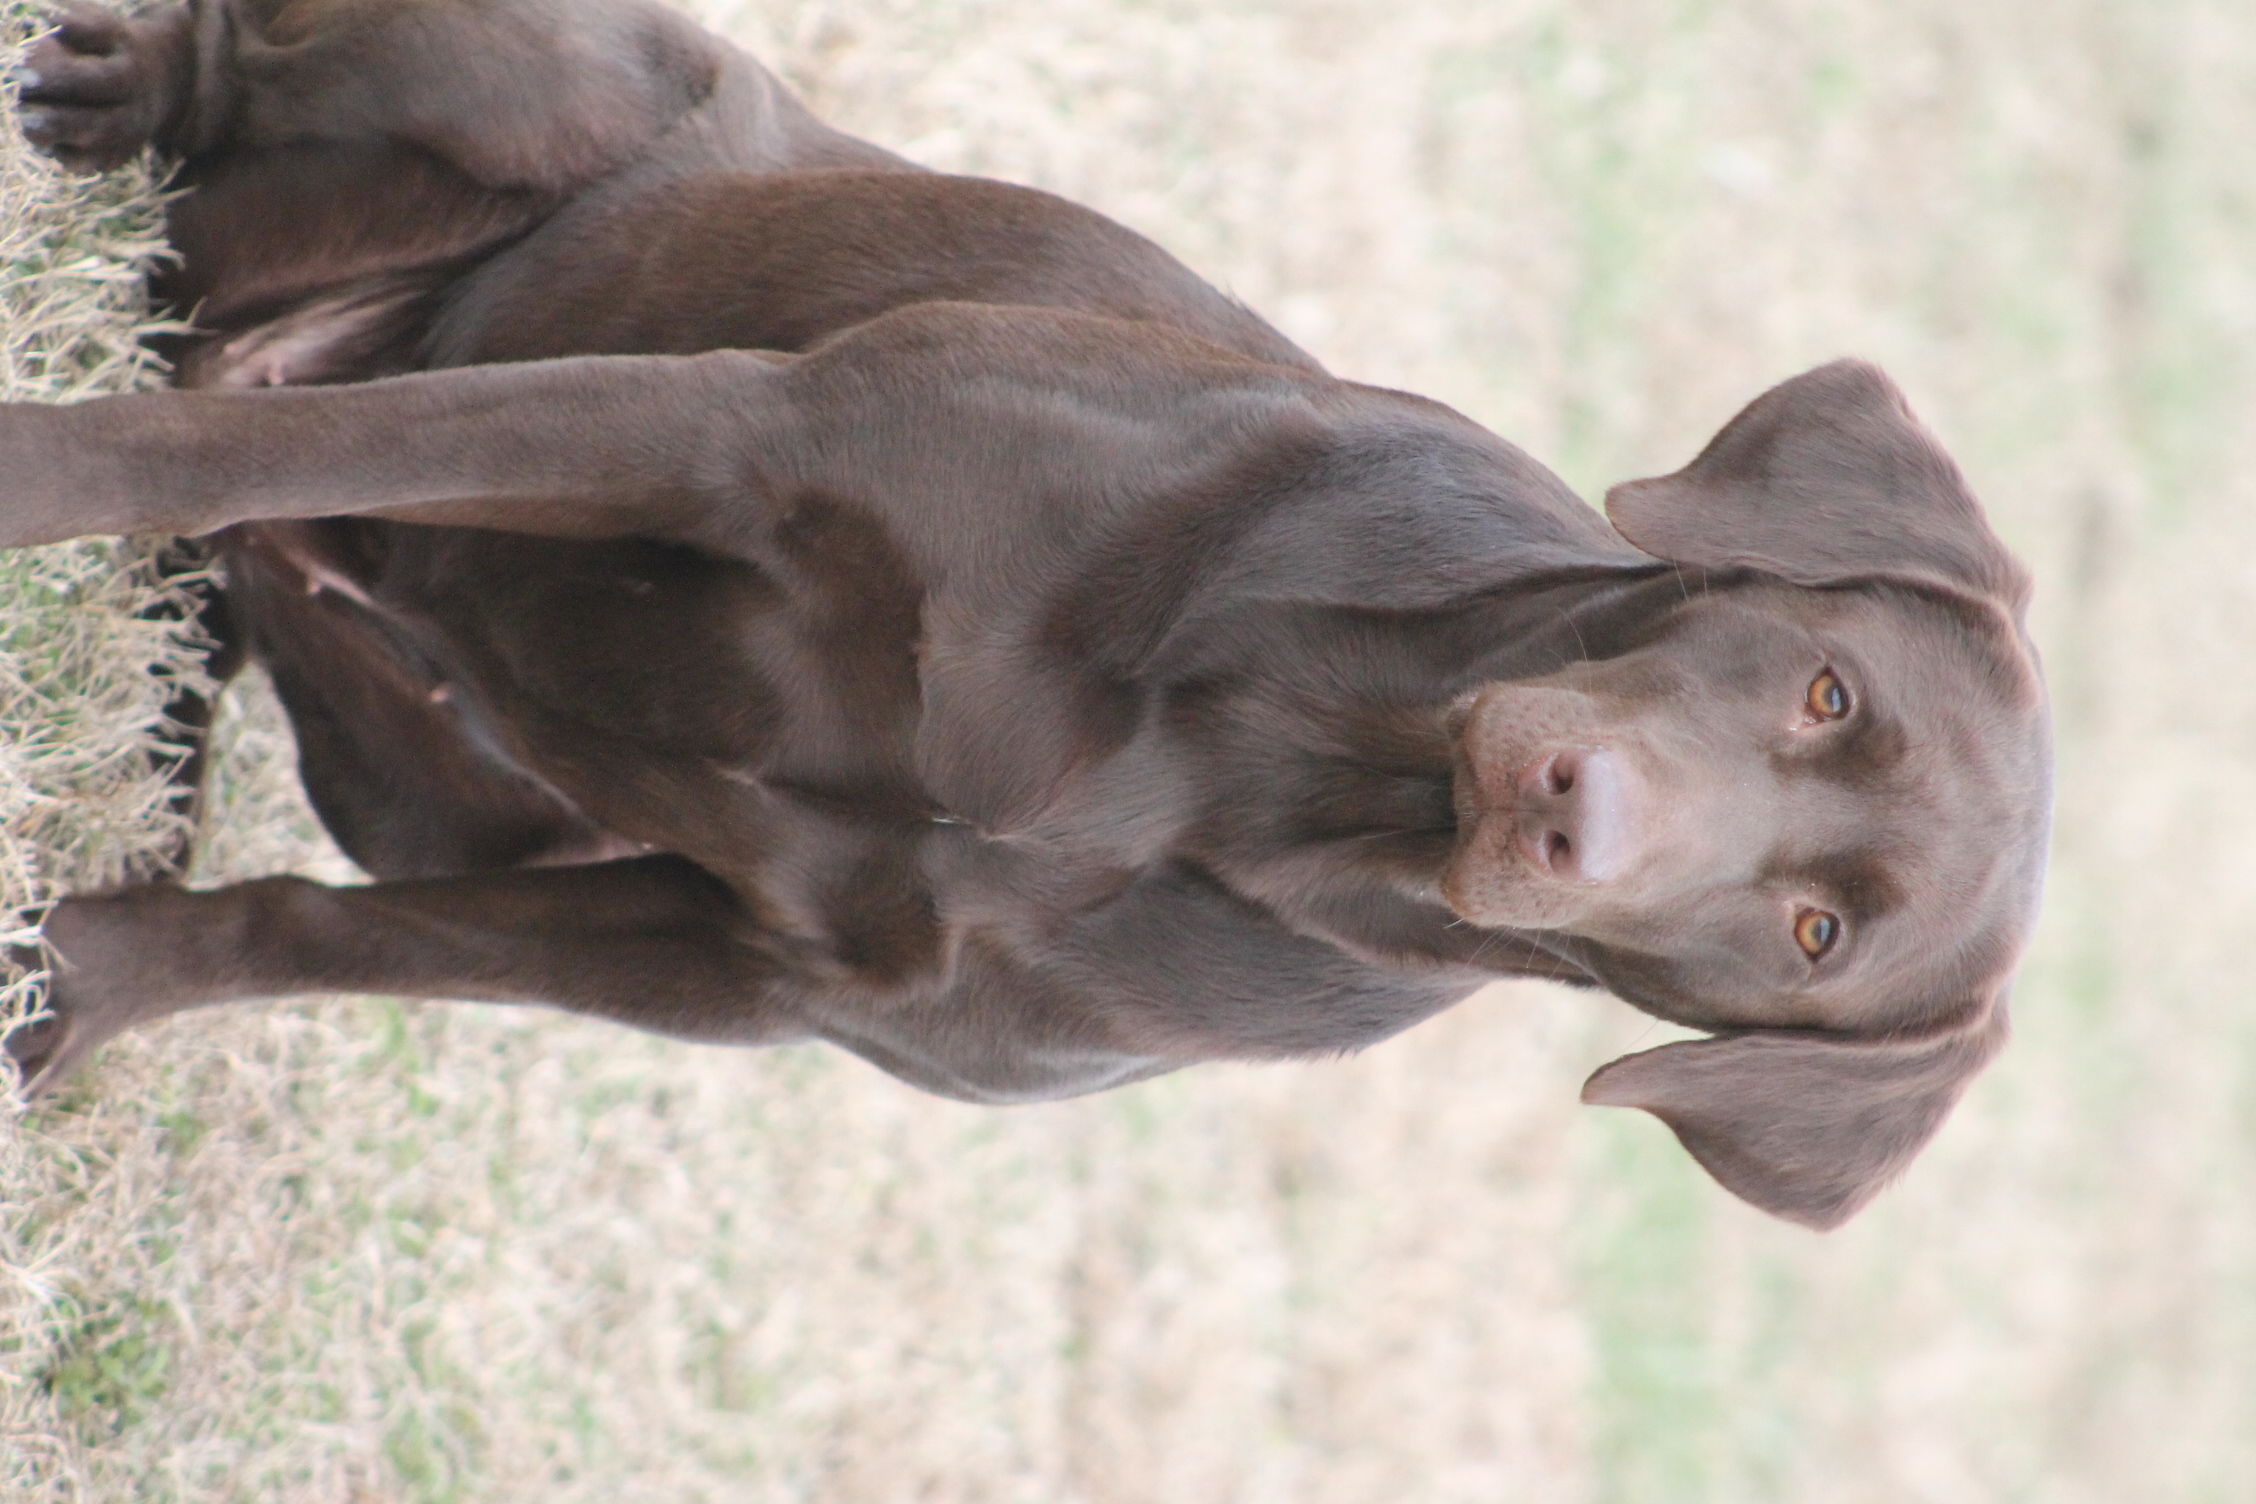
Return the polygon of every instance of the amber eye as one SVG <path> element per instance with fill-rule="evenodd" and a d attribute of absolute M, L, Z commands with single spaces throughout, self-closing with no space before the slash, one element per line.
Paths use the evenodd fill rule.
<path fill-rule="evenodd" d="M 1845 716 L 1851 708 L 1851 700 L 1845 687 L 1830 669 L 1820 673 L 1811 683 L 1806 700 L 1809 709 L 1821 720 L 1837 720 Z"/>
<path fill-rule="evenodd" d="M 1804 910 L 1797 918 L 1794 927 L 1795 938 L 1807 956 L 1813 960 L 1821 958 L 1831 947 L 1837 938 L 1841 927 L 1836 915 L 1822 911 Z"/>

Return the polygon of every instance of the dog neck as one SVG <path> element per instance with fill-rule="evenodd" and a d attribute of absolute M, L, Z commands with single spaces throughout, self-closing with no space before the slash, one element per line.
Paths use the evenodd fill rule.
<path fill-rule="evenodd" d="M 1198 654 L 1199 670 L 1163 686 L 1161 717 L 1181 755 L 1196 758 L 1205 798 L 1176 850 L 1295 928 L 1387 961 L 1455 962 L 1501 973 L 1587 978 L 1540 937 L 1484 929 L 1461 922 L 1441 899 L 1440 885 L 1457 843 L 1454 703 L 1481 683 L 1541 677 L 1578 661 L 1622 651 L 1684 597 L 1672 570 L 1656 569 L 1578 571 L 1531 589 L 1523 585 L 1429 613 L 1378 613 L 1270 604 L 1219 620 L 1205 635 L 1229 651 Z"/>

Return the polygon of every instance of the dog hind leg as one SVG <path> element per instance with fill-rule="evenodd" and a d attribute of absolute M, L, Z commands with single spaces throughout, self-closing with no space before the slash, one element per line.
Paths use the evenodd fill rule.
<path fill-rule="evenodd" d="M 622 856 L 638 849 L 603 834 L 569 799 L 518 763 L 491 730 L 463 677 L 442 660 L 443 645 L 424 645 L 358 589 L 348 561 L 326 559 L 322 534 L 349 534 L 361 524 L 341 522 L 243 527 L 220 533 L 232 599 L 250 628 L 253 649 L 273 680 L 296 734 L 301 781 L 326 830 L 358 865 L 378 879 L 418 878 Z"/>
<path fill-rule="evenodd" d="M 75 171 L 98 172 L 120 165 L 157 140 L 186 107 L 195 70 L 192 18 L 185 6 L 171 6 L 131 20 L 96 4 L 77 4 L 57 15 L 55 29 L 28 48 L 18 76 L 21 128 L 30 143 Z"/>

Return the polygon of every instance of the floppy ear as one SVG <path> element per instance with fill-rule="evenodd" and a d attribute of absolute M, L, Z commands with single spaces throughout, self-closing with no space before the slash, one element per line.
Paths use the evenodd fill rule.
<path fill-rule="evenodd" d="M 1664 560 L 1709 568 L 1753 566 L 1802 585 L 1823 586 L 1864 577 L 1937 585 L 1996 601 L 2018 616 L 2029 596 L 2029 576 L 1990 530 L 1956 465 L 1912 415 L 1899 389 L 1874 365 L 1842 359 L 1793 378 L 1758 397 L 1726 425 L 1690 465 L 1668 476 L 1617 484 L 1606 496 L 1607 516 L 1632 544 Z"/>
<path fill-rule="evenodd" d="M 2009 1031 L 2002 997 L 1971 1024 L 1909 1037 L 1859 1039 L 1792 1031 L 1758 1031 L 1671 1044 L 1616 1060 L 1590 1076 L 1581 1095 L 1586 1103 L 1643 1108 L 1666 1122 L 1690 1153 L 1727 1189 L 1765 1211 L 1821 1231 L 1844 1223 L 1902 1170 L 1934 1134 L 1972 1076 L 1999 1052 Z"/>

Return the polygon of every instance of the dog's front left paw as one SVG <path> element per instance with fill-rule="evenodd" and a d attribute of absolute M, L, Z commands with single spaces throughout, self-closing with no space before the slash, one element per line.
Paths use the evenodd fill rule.
<path fill-rule="evenodd" d="M 16 1068 L 22 1100 L 35 1102 L 76 1071 L 102 1040 L 121 1030 L 118 1026 L 104 1027 L 103 1019 L 82 1017 L 70 998 L 64 996 L 58 974 L 49 968 L 38 1006 L 0 1033 L 0 1047 Z M 47 970 L 53 958 L 36 945 L 9 946 L 5 959 L 21 971 Z"/>
<path fill-rule="evenodd" d="M 8 958 L 24 970 L 46 968 L 43 1007 L 8 1029 L 0 1045 L 18 1071 L 24 1100 L 36 1101 L 76 1073 L 105 1043 L 123 1032 L 192 1005 L 169 972 L 167 961 L 178 957 L 183 941 L 166 923 L 167 917 L 193 912 L 193 899 L 170 885 L 157 884 L 100 895 L 66 897 L 48 912 L 43 929 L 47 945 L 13 947 Z"/>
<path fill-rule="evenodd" d="M 49 1012 L 15 1024 L 0 1043 L 18 1070 L 23 1100 L 36 1101 L 66 1076 L 85 1052 L 70 1050 L 67 1025 L 57 1016 Z"/>
<path fill-rule="evenodd" d="M 13 79 L 18 87 L 20 129 L 31 144 L 73 171 L 98 172 L 124 164 L 155 139 L 166 125 L 181 92 L 176 75 L 185 58 L 184 18 L 174 12 L 132 22 L 99 5 L 79 4 L 56 16 L 56 29 L 32 43 Z"/>

